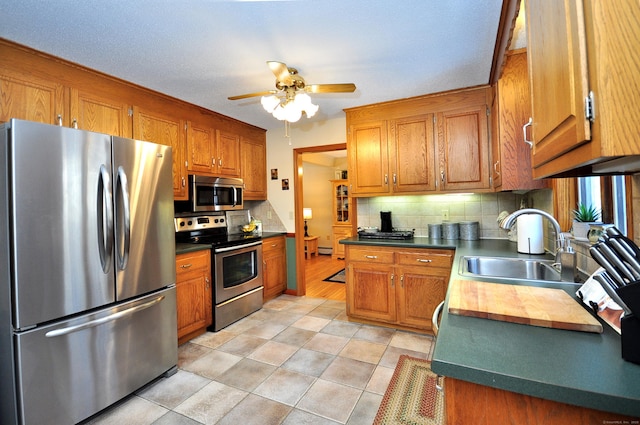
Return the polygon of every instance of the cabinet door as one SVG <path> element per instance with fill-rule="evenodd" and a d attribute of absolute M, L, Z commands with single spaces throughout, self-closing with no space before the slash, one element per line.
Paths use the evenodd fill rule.
<path fill-rule="evenodd" d="M 349 177 L 352 195 L 371 194 L 384 194 L 390 192 L 389 177 L 389 168 L 386 121 L 380 121 L 364 124 L 354 124 L 349 127 L 347 148 Z"/>
<path fill-rule="evenodd" d="M 347 302 L 348 314 L 366 319 L 388 322 L 395 322 L 396 318 L 395 285 L 395 277 L 393 271 L 393 266 L 384 264 L 377 264 L 354 262 L 350 262 L 347 271 Z"/>
<path fill-rule="evenodd" d="M 435 181 L 436 173 L 434 136 L 434 114 L 427 114 L 421 116 L 392 121 L 390 125 L 391 139 L 393 143 L 393 147 L 390 151 L 392 174 L 393 192 L 419 192 L 432 191 L 436 189 Z"/>
<path fill-rule="evenodd" d="M 0 76 L 0 122 L 6 122 L 13 118 L 39 122 L 49 124 L 58 124 L 58 114 L 61 121 L 64 117 L 64 90 L 63 85 L 30 77 L 26 79 L 3 72 Z"/>
<path fill-rule="evenodd" d="M 210 275 L 210 253 L 207 249 L 194 253 L 184 254 L 176 256 L 176 283 L 178 338 L 201 329 L 212 323 L 212 307 Z"/>
<path fill-rule="evenodd" d="M 332 259 L 345 259 L 345 245 L 340 244 L 340 240 L 348 238 L 352 236 L 352 230 L 351 226 L 333 226 L 333 240 Z"/>
<path fill-rule="evenodd" d="M 502 76 L 497 85 L 497 97 L 496 101 L 498 105 L 495 118 L 498 125 L 496 130 L 493 134 L 492 141 L 496 140 L 497 150 L 492 171 L 500 173 L 498 177 L 494 177 L 494 186 L 500 186 L 502 190 L 528 190 L 548 187 L 547 180 L 533 180 L 531 153 L 531 147 L 525 143 L 522 129 L 522 125 L 527 122 L 531 114 L 531 101 L 528 79 L 526 52 L 522 51 L 517 53 L 508 53 Z"/>
<path fill-rule="evenodd" d="M 173 182 L 174 200 L 186 200 L 188 196 L 186 184 L 187 169 L 184 158 L 184 154 L 186 146 L 185 139 L 185 123 L 183 120 L 165 116 L 153 112 L 149 112 L 134 106 L 134 138 L 154 142 L 160 144 L 167 145 L 172 147 L 173 164 Z"/>
<path fill-rule="evenodd" d="M 585 33 L 582 1 L 562 1 L 526 0 L 526 13 L 528 37 L 528 58 L 533 124 L 531 130 L 531 137 L 534 141 L 533 154 L 533 166 L 537 167 L 584 143 L 591 138 L 589 121 L 585 118 L 585 99 L 588 95 L 588 83 Z"/>
<path fill-rule="evenodd" d="M 332 181 L 333 201 L 333 211 L 332 215 L 334 225 L 343 225 L 351 223 L 349 211 L 350 201 L 348 181 L 346 180 L 338 180 L 336 181 Z"/>
<path fill-rule="evenodd" d="M 478 105 L 458 110 L 438 113 L 438 150 L 440 170 L 440 190 L 457 190 L 486 189 L 490 188 L 489 173 L 488 117 L 486 105 Z"/>
<path fill-rule="evenodd" d="M 216 132 L 217 150 L 217 162 L 216 173 L 224 176 L 239 177 L 240 175 L 241 164 L 240 157 L 240 136 L 236 134 L 224 131 L 218 130 Z"/>
<path fill-rule="evenodd" d="M 215 132 L 212 128 L 205 126 L 201 126 L 192 122 L 187 122 L 187 145 L 188 159 L 188 170 L 203 173 L 213 173 L 214 167 L 217 161 L 215 149 Z"/>
<path fill-rule="evenodd" d="M 432 325 L 431 320 L 434 310 L 441 301 L 445 299 L 447 285 L 450 273 L 450 269 L 440 268 L 433 268 L 414 266 L 396 267 L 396 273 L 399 277 L 399 286 L 397 290 L 398 316 L 398 323 L 404 325 L 431 331 Z"/>
<path fill-rule="evenodd" d="M 97 132 L 129 138 L 133 137 L 132 124 L 132 110 L 130 105 L 117 100 L 104 97 L 91 93 L 76 89 L 71 89 L 71 99 L 70 108 L 71 126 L 76 126 L 80 129 Z"/>
<path fill-rule="evenodd" d="M 241 136 L 241 144 L 240 148 L 241 160 L 241 175 L 244 181 L 245 187 L 244 194 L 245 200 L 267 200 L 266 150 L 266 140 L 255 140 Z"/>
<path fill-rule="evenodd" d="M 276 238 L 268 238 L 263 241 L 263 273 L 264 299 L 267 300 L 281 294 L 286 288 L 287 277 L 286 274 L 286 258 L 285 237 L 278 237 Z"/>

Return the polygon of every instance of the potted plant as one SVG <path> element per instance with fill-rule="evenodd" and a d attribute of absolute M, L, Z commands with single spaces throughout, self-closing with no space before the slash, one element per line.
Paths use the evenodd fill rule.
<path fill-rule="evenodd" d="M 572 233 L 575 239 L 579 239 L 588 240 L 588 233 L 592 224 L 599 223 L 600 217 L 600 212 L 593 206 L 579 203 L 576 210 L 572 211 L 573 215 L 573 219 Z"/>

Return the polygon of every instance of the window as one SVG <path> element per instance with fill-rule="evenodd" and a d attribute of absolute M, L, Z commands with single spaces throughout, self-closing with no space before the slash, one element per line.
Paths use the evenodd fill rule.
<path fill-rule="evenodd" d="M 626 192 L 627 182 L 625 176 L 608 176 L 606 177 L 583 177 L 577 179 L 578 187 L 578 202 L 587 205 L 591 204 L 601 212 L 601 221 L 608 223 L 613 223 L 623 234 L 627 234 L 627 200 Z"/>

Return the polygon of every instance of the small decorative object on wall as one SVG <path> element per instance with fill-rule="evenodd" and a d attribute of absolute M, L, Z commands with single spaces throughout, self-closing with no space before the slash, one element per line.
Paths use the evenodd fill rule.
<path fill-rule="evenodd" d="M 282 179 L 282 190 L 289 190 L 289 179 Z"/>
<path fill-rule="evenodd" d="M 273 180 L 277 180 L 278 178 L 278 169 L 271 169 L 271 179 Z"/>

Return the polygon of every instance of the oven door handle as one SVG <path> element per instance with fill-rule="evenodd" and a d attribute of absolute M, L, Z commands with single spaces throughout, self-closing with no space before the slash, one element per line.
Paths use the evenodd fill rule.
<path fill-rule="evenodd" d="M 219 253 L 237 250 L 245 248 L 253 247 L 254 246 L 261 245 L 263 241 L 259 241 L 241 245 L 236 245 L 229 247 L 219 248 L 215 248 L 214 251 L 215 253 Z"/>

